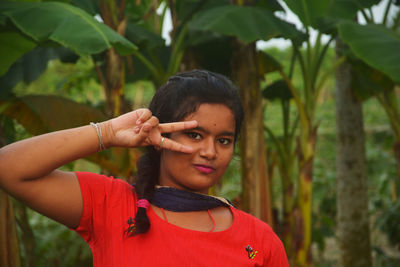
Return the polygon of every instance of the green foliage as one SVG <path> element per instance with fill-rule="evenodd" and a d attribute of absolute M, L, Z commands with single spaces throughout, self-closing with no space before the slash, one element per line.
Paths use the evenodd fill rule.
<path fill-rule="evenodd" d="M 296 30 L 295 26 L 278 18 L 269 10 L 262 8 L 244 6 L 228 5 L 210 9 L 200 13 L 194 17 L 190 24 L 190 29 L 214 31 L 229 36 L 234 36 L 246 43 L 252 42 L 258 40 L 268 40 L 272 38 L 281 37 L 295 39 L 302 37 L 302 33 Z"/>
<path fill-rule="evenodd" d="M 312 26 L 316 24 L 317 18 L 323 16 L 323 14 L 326 14 L 329 9 L 330 5 L 332 1 L 309 0 L 308 1 L 286 0 L 284 1 L 287 5 L 299 18 L 305 27 Z"/>
<path fill-rule="evenodd" d="M 136 1 L 127 1 L 126 4 L 126 11 L 129 15 L 132 22 L 140 22 L 144 23 L 146 27 L 152 28 L 154 26 L 152 21 L 151 20 L 147 21 L 143 21 L 143 19 L 146 15 L 150 14 L 153 8 L 158 7 L 154 5 L 157 3 L 150 1 L 140 1 L 140 6 L 139 4 L 138 6 Z M 97 2 L 99 1 L 93 0 L 85 0 L 88 1 L 93 1 Z"/>
<path fill-rule="evenodd" d="M 140 48 L 144 50 L 144 49 L 149 51 L 163 46 L 165 45 L 165 41 L 161 38 L 161 36 L 154 33 L 145 28 L 143 25 L 137 24 L 130 22 L 128 22 L 126 32 L 125 34 L 127 39 L 132 42 L 136 44 Z"/>
<path fill-rule="evenodd" d="M 17 28 L 36 42 L 44 42 L 51 41 L 69 48 L 79 55 L 97 54 L 113 46 L 121 55 L 131 54 L 136 49 L 135 45 L 131 43 L 104 24 L 99 22 L 93 17 L 81 9 L 68 4 L 57 2 L 39 2 L 35 3 L 19 2 L 7 2 L 0 4 L 0 13 L 8 17 Z"/>
<path fill-rule="evenodd" d="M 227 2 L 224 0 L 215 0 L 211 1 L 197 0 L 177 0 L 176 3 L 175 9 L 177 13 L 178 18 L 182 21 L 188 21 L 193 15 L 194 14 L 198 12 L 209 10 L 209 9 L 221 6 L 226 5 Z"/>
<path fill-rule="evenodd" d="M 376 254 L 376 259 L 374 263 L 374 266 L 381 267 L 395 267 L 399 266 L 400 260 L 396 257 L 392 257 L 387 255 L 381 248 L 375 247 L 373 249 Z"/>
<path fill-rule="evenodd" d="M 86 125 L 92 121 L 103 121 L 107 118 L 98 110 L 57 96 L 31 95 L 15 99 L 12 103 L 4 112 L 4 114 L 16 120 L 21 124 L 32 134 L 36 135 L 46 133 L 52 131 L 70 128 Z"/>
<path fill-rule="evenodd" d="M 314 161 L 313 190 L 313 205 L 312 209 L 313 223 L 313 242 L 317 247 L 321 257 L 315 256 L 315 266 L 337 266 L 337 262 L 332 261 L 339 256 L 331 255 L 334 248 L 328 247 L 327 238 L 332 239 L 336 230 L 336 135 L 335 106 L 333 93 L 334 77 L 329 77 L 321 97 L 325 100 L 316 109 L 316 119 L 319 124 L 319 133 L 316 144 L 316 152 Z M 392 209 L 391 184 L 397 179 L 394 159 L 392 150 L 393 136 L 390 129 L 390 123 L 383 108 L 376 99 L 371 98 L 363 102 L 364 120 L 366 135 L 367 169 L 370 212 L 371 218 L 380 217 L 384 211 Z M 265 125 L 274 131 L 277 138 L 282 138 L 283 132 L 283 116 L 280 101 L 266 101 Z M 290 49 L 281 50 L 276 48 L 270 48 L 266 52 L 281 63 L 284 70 L 288 69 L 291 53 Z M 273 178 L 274 206 L 279 209 L 281 196 L 279 177 L 279 173 L 275 172 Z M 382 251 L 377 256 L 375 266 L 397 266 L 388 264 L 396 262 Z M 334 51 L 331 47 L 327 52 L 327 61 L 322 64 L 322 70 L 329 68 L 334 56 Z M 272 72 L 266 75 L 267 86 L 281 79 L 277 73 Z M 300 72 L 295 68 L 293 79 L 296 86 L 302 87 Z M 272 139 L 267 135 L 267 147 L 274 146 Z M 290 117 L 297 117 L 297 111 L 291 108 Z M 380 250 L 380 244 L 372 243 L 376 250 Z M 373 231 L 378 231 L 378 224 L 373 224 Z M 329 254 L 329 260 L 325 258 L 325 254 Z"/>
<path fill-rule="evenodd" d="M 41 215 L 34 212 L 29 212 L 30 219 L 30 223 L 35 235 L 36 245 L 35 251 L 36 257 L 36 266 L 58 266 L 62 267 L 79 266 L 83 267 L 92 266 L 92 254 L 89 247 L 80 236 L 64 226 Z"/>
<path fill-rule="evenodd" d="M 132 109 L 137 108 L 147 107 L 149 104 L 153 95 L 154 95 L 155 89 L 154 84 L 147 80 L 141 80 L 143 81 L 138 81 L 134 83 L 130 83 L 126 84 L 125 89 L 125 96 L 128 102 L 132 103 Z"/>
<path fill-rule="evenodd" d="M 379 70 L 372 68 L 360 60 L 356 58 L 355 60 L 351 60 L 353 68 L 352 69 L 353 78 L 352 81 L 352 88 L 354 88 L 354 92 L 359 99 L 364 100 L 374 96 L 378 96 L 386 91 L 387 92 L 391 92 L 394 88 L 394 84 L 393 80 Z"/>
<path fill-rule="evenodd" d="M 272 58 L 271 64 L 277 67 L 272 68 L 277 70 L 279 69 L 274 62 L 278 62 L 280 66 L 280 69 L 286 73 L 290 73 L 290 63 L 292 55 L 291 49 L 280 49 L 276 47 L 271 47 L 263 51 L 268 57 Z M 300 88 L 301 89 L 303 84 L 299 66 L 295 64 L 292 76 L 292 82 L 296 88 Z M 275 71 L 270 73 L 266 72 L 268 74 L 265 75 L 267 84 L 269 84 L 282 79 L 281 74 Z"/>
<path fill-rule="evenodd" d="M 261 7 L 265 8 L 274 12 L 277 11 L 284 11 L 283 7 L 282 6 L 279 2 L 280 1 L 274 0 L 259 0 L 261 1 L 256 1 L 256 5 L 257 7 Z"/>
<path fill-rule="evenodd" d="M 2 132 L 2 137 L 7 144 L 16 141 L 16 135 L 15 131 L 14 124 L 13 120 L 1 114 L 2 113 L 0 110 L 0 128 Z"/>
<path fill-rule="evenodd" d="M 332 0 L 328 1 L 312 0 L 283 0 L 287 5 L 298 17 L 306 29 L 310 27 L 329 34 L 336 34 L 336 26 L 343 20 L 352 20 L 360 9 L 368 8 L 375 4 L 379 3 L 382 0 Z"/>
<path fill-rule="evenodd" d="M 7 73 L 0 77 L 0 99 L 7 99 L 13 96 L 12 90 L 21 80 L 25 83 L 29 83 L 35 80 L 46 70 L 48 61 L 55 58 L 59 58 L 63 62 L 75 62 L 79 57 L 66 48 L 62 47 L 38 47 L 33 50 L 29 52 L 24 55 L 19 59 L 8 69 Z"/>
<path fill-rule="evenodd" d="M 258 61 L 258 70 L 260 74 L 260 76 L 262 76 L 268 73 L 279 71 L 282 71 L 282 67 L 281 63 L 272 56 L 265 51 L 261 52 L 259 52 L 257 53 Z"/>
<path fill-rule="evenodd" d="M 400 65 L 397 63 L 400 62 L 400 34 L 390 30 L 380 25 L 366 24 L 368 25 L 361 25 L 350 22 L 339 25 L 339 33 L 341 37 L 350 47 L 352 52 L 372 67 L 381 71 L 390 77 L 395 83 L 400 84 Z"/>
<path fill-rule="evenodd" d="M 187 52 L 191 54 L 195 59 L 201 67 L 205 69 L 223 74 L 227 76 L 231 76 L 231 67 L 229 63 L 232 58 L 234 50 L 234 46 L 232 41 L 232 37 L 221 36 L 217 34 L 213 33 L 198 31 L 188 31 L 188 44 Z M 210 49 L 211 46 L 214 49 Z"/>
<path fill-rule="evenodd" d="M 334 236 L 336 225 L 336 169 L 335 160 L 336 156 L 335 129 L 328 124 L 334 124 L 334 103 L 331 99 L 320 107 L 319 113 L 325 123 L 321 127 L 316 146 L 316 152 L 314 164 L 313 187 L 313 209 L 312 213 L 313 223 L 312 240 L 317 246 L 320 253 L 324 252 L 326 248 L 326 239 Z"/>
<path fill-rule="evenodd" d="M 53 54 L 47 52 L 47 48 L 44 48 L 45 51 L 31 55 L 29 53 L 23 57 L 24 60 L 16 62 L 10 71 L 15 67 L 16 80 L 12 91 L 15 96 L 20 97 L 30 95 L 54 95 L 66 98 L 80 103 L 98 107 L 100 110 L 103 102 L 102 88 L 98 81 L 98 77 L 94 70 L 94 64 L 90 57 L 82 57 L 73 64 L 68 63 L 66 64 L 59 60 L 42 61 L 38 58 L 41 56 L 48 59 L 47 56 Z M 8 77 L 8 74 L 2 77 L 4 78 Z M 31 70 L 35 67 L 37 71 Z"/>
<path fill-rule="evenodd" d="M 263 90 L 263 96 L 264 98 L 272 100 L 277 99 L 288 100 L 293 97 L 289 88 L 284 80 L 278 80 L 273 83 L 267 87 Z"/>
<path fill-rule="evenodd" d="M 2 31 L 4 32 L 0 32 L 0 58 L 2 59 L 2 63 L 0 65 L 0 76 L 6 73 L 10 66 L 20 57 L 24 54 L 33 49 L 36 45 L 34 41 L 18 32 Z"/>
<path fill-rule="evenodd" d="M 94 16 L 100 13 L 99 6 L 99 2 L 95 0 L 72 0 L 71 2 L 73 5 L 78 7 L 84 10 L 91 15 Z"/>
<path fill-rule="evenodd" d="M 392 205 L 382 212 L 381 216 L 378 218 L 377 223 L 378 228 L 384 232 L 387 236 L 391 245 L 399 247 L 400 243 L 400 200 L 396 201 L 398 202 L 393 203 L 393 205 Z"/>
<path fill-rule="evenodd" d="M 218 193 L 218 196 L 224 197 L 229 199 L 230 201 L 235 202 L 240 195 L 242 190 L 241 181 L 241 175 L 240 168 L 241 162 L 238 150 L 233 157 L 228 168 L 224 174 L 221 180 L 221 185 L 222 185 Z"/>

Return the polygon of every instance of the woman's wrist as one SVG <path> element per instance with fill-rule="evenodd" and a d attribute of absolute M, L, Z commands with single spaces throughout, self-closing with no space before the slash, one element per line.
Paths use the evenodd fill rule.
<path fill-rule="evenodd" d="M 102 142 L 105 150 L 106 149 L 115 146 L 114 142 L 114 138 L 115 136 L 111 121 L 112 120 L 107 120 L 109 121 L 105 121 L 98 124 L 101 130 L 102 134 Z"/>

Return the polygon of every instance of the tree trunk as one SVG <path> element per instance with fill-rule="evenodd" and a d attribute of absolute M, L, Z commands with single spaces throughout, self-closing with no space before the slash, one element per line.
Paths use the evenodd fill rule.
<path fill-rule="evenodd" d="M 366 162 L 362 107 L 361 103 L 353 96 L 351 88 L 351 65 L 345 61 L 336 71 L 336 87 L 337 147 L 336 155 L 337 181 L 337 213 L 338 227 L 337 232 L 340 249 L 340 265 L 344 267 L 367 267 L 372 265 L 370 246 L 369 217 L 368 219 L 368 203 L 366 175 Z M 345 48 L 346 49 L 345 45 L 338 39 L 336 43 L 336 52 L 339 57 Z"/>
<path fill-rule="evenodd" d="M 290 262 L 293 262 L 293 233 L 294 223 L 293 218 L 294 198 L 295 200 L 294 194 L 294 190 L 293 175 L 291 165 L 290 168 L 286 170 L 281 170 L 282 180 L 282 190 L 283 198 L 282 202 L 283 208 L 283 216 L 282 223 L 283 221 L 281 238 L 284 245 Z"/>
<path fill-rule="evenodd" d="M 16 218 L 20 231 L 20 241 L 21 241 L 25 256 L 25 266 L 35 266 L 35 237 L 32 229 L 29 223 L 29 218 L 27 212 L 27 207 L 23 204 L 18 202 L 14 205 Z"/>
<path fill-rule="evenodd" d="M 20 267 L 21 265 L 20 253 L 19 242 L 17 234 L 17 230 L 13 204 L 9 195 L 4 191 L 0 188 L 0 266 L 15 267 Z M 0 125 L 0 147 L 6 146 L 7 142 L 2 125 Z"/>
<path fill-rule="evenodd" d="M 108 117 L 115 117 L 127 111 L 125 108 L 124 94 L 125 80 L 125 65 L 124 58 L 116 52 L 115 48 L 111 48 L 105 53 L 104 65 L 104 69 L 102 69 L 96 65 L 96 70 L 103 87 L 106 97 L 105 102 L 106 100 L 105 112 Z M 127 20 L 124 14 L 125 6 L 125 1 L 113 2 L 115 1 L 99 1 L 99 5 L 101 12 L 101 16 L 105 24 L 116 31 L 123 36 L 125 35 L 126 24 Z"/>
<path fill-rule="evenodd" d="M 124 62 L 123 57 L 116 52 L 114 48 L 112 48 L 107 51 L 105 60 L 106 68 L 105 75 L 107 83 L 107 87 L 105 88 L 106 96 L 106 107 L 107 115 L 112 117 L 120 115 L 124 113 L 124 96 L 125 74 L 125 66 Z"/>
<path fill-rule="evenodd" d="M 242 130 L 241 144 L 242 172 L 242 193 L 241 206 L 244 210 L 265 221 L 272 226 L 272 219 L 269 190 L 269 180 L 267 176 L 267 168 L 266 153 L 264 141 L 264 134 L 261 91 L 259 84 L 257 64 L 257 56 L 255 47 L 255 43 L 245 45 L 236 39 L 235 44 L 236 48 L 232 63 L 232 71 L 233 77 L 240 89 L 243 105 L 245 111 L 244 124 Z"/>
<path fill-rule="evenodd" d="M 0 188 L 0 251 L 0 266 L 15 267 L 21 267 L 20 254 L 19 243 L 17 235 L 16 223 L 15 218 L 12 202 L 9 195 Z"/>
<path fill-rule="evenodd" d="M 294 266 L 304 267 L 305 266 L 311 266 L 312 262 L 311 240 L 312 232 L 312 191 L 313 169 L 313 164 L 315 152 L 315 144 L 317 132 L 317 127 L 309 129 L 300 129 L 304 132 L 300 136 L 298 141 L 299 175 L 298 179 L 297 202 L 293 212 L 294 237 L 293 240 L 294 244 L 295 264 Z"/>

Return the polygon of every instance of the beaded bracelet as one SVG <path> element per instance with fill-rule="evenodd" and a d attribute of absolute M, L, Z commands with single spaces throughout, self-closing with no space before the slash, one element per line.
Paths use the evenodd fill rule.
<path fill-rule="evenodd" d="M 90 125 L 95 128 L 99 141 L 99 143 L 100 151 L 105 150 L 105 147 L 102 140 L 102 136 L 101 127 L 100 128 L 99 123 L 96 123 L 90 122 Z"/>

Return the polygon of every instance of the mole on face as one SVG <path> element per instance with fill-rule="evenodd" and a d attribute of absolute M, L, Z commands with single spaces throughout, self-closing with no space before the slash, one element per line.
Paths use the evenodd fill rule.
<path fill-rule="evenodd" d="M 214 123 L 214 126 L 216 126 L 216 123 Z"/>

